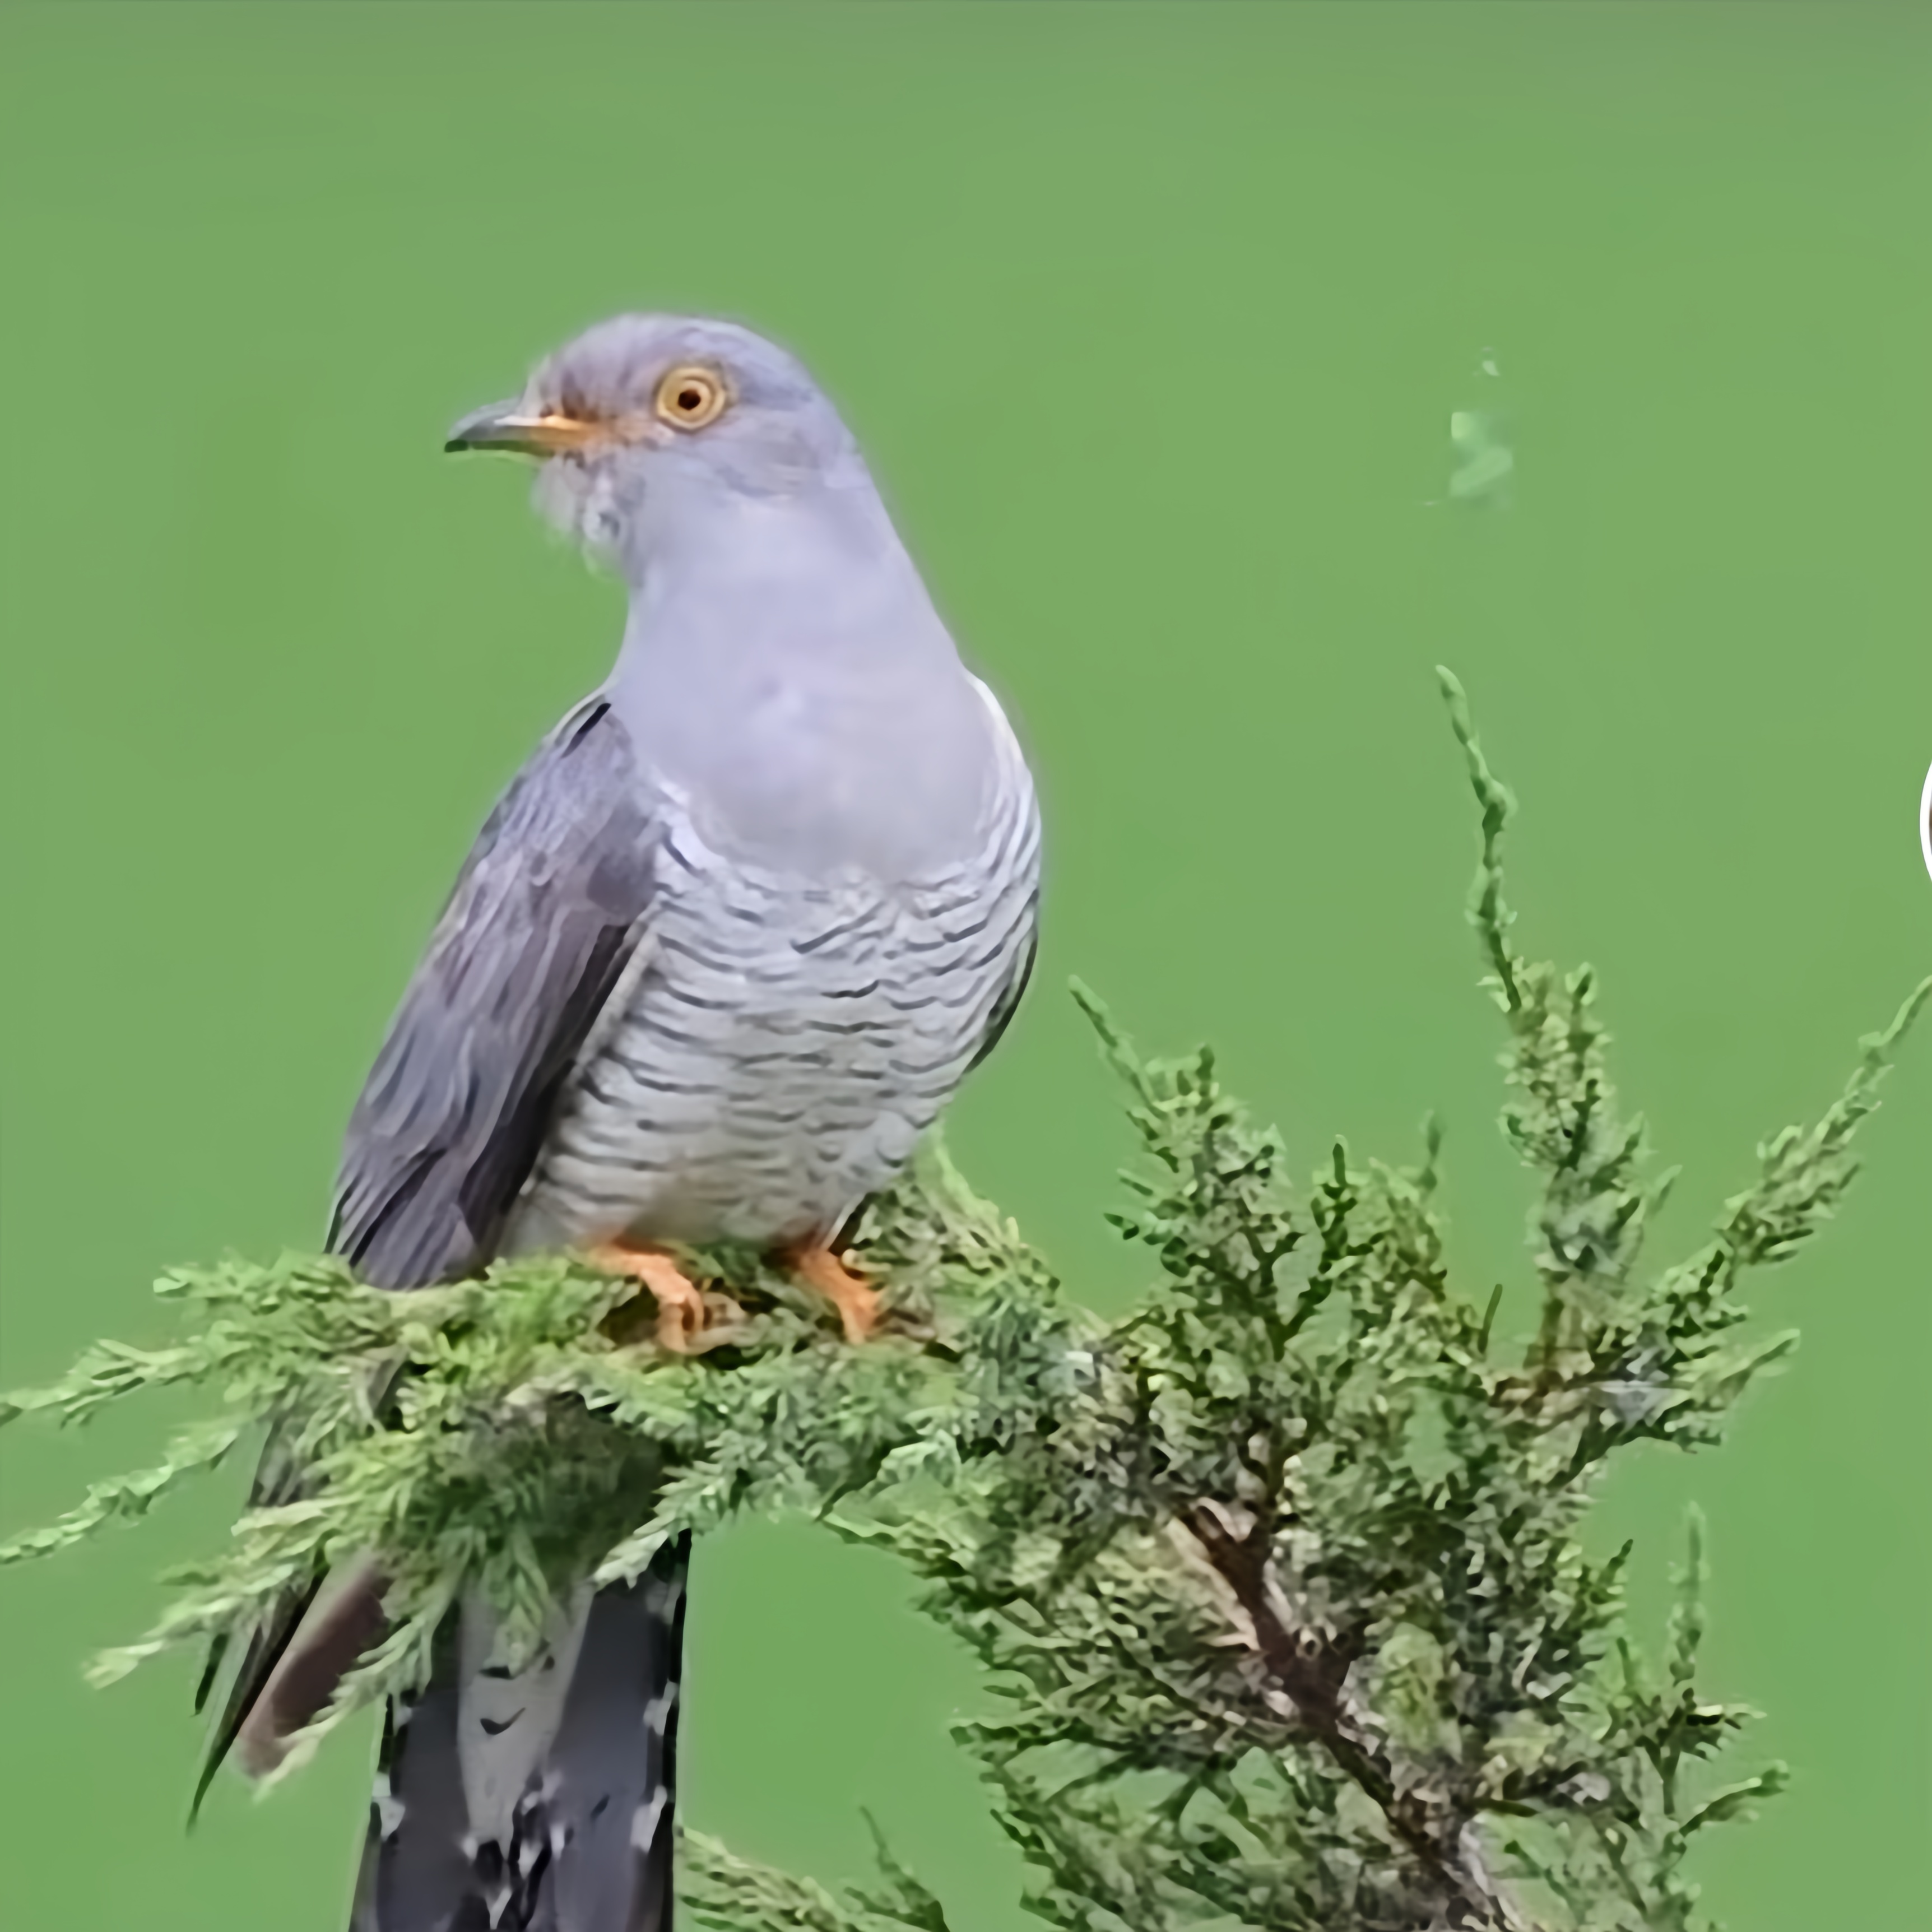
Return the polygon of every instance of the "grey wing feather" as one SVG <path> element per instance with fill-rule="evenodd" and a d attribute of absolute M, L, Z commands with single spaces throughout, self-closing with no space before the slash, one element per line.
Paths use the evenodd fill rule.
<path fill-rule="evenodd" d="M 1017 1012 L 1030 980 L 1037 958 L 1036 895 L 1029 902 L 1026 914 L 1027 928 L 1022 949 L 1010 975 L 988 1014 L 986 1030 L 966 1069 L 969 1072 L 976 1069 L 998 1045 Z"/>
<path fill-rule="evenodd" d="M 416 1287 L 458 1276 L 487 1262 L 540 1148 L 558 1094 L 635 947 L 652 887 L 650 811 L 624 730 L 602 700 L 591 700 L 564 720 L 526 766 L 484 827 L 408 989 L 352 1114 L 345 1146 L 328 1244 L 365 1280 L 384 1287 Z"/>
<path fill-rule="evenodd" d="M 431 1285 L 485 1265 L 538 1153 L 557 1096 L 638 944 L 652 886 L 650 808 L 626 733 L 604 700 L 592 697 L 566 716 L 520 771 L 483 826 L 403 999 L 350 1121 L 328 1243 L 364 1280 L 391 1288 Z M 213 1729 L 196 1802 L 268 1687 L 304 1660 L 287 1654 L 320 1588 L 320 1574 L 287 1594 L 248 1643 Z M 250 1498 L 251 1508 L 290 1502 L 301 1480 L 270 1442 Z M 196 1706 L 205 1699 L 222 1661 L 220 1646 L 212 1653 Z"/>

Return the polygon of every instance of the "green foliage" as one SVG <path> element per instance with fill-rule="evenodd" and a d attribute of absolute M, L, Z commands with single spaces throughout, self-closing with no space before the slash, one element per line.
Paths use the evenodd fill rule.
<path fill-rule="evenodd" d="M 1209 1918 L 1290 1932 L 1420 1932 L 1436 1926 L 1685 1932 L 1698 1922 L 1684 1862 L 1697 1835 L 1777 1790 L 1779 1768 L 1723 1784 L 1708 1763 L 1749 1716 L 1697 1689 L 1704 1550 L 1696 1522 L 1660 1665 L 1647 1664 L 1624 1622 L 1619 1555 L 1594 1560 L 1580 1530 L 1606 1460 L 1641 1440 L 1702 1446 L 1790 1337 L 1740 1340 L 1744 1276 L 1790 1256 L 1832 1214 L 1854 1172 L 1850 1142 L 1929 982 L 1880 1036 L 1819 1124 L 1764 1146 L 1759 1175 L 1689 1260 L 1646 1271 L 1642 1240 L 1668 1178 L 1650 1178 L 1641 1127 L 1619 1114 L 1588 969 L 1564 974 L 1515 952 L 1498 854 L 1510 803 L 1444 677 L 1483 820 L 1473 916 L 1508 1030 L 1506 1133 L 1537 1182 L 1532 1244 L 1541 1313 L 1528 1349 L 1512 1355 L 1446 1276 L 1432 1135 L 1413 1167 L 1355 1163 L 1340 1144 L 1302 1195 L 1280 1142 L 1225 1090 L 1210 1054 L 1144 1061 L 1090 994 L 1078 994 L 1125 1088 L 1144 1157 L 1119 1228 L 1152 1257 L 1156 1285 L 1127 1319 L 1103 1324 L 1074 1305 L 1012 1225 L 972 1196 L 937 1146 L 864 1219 L 856 1256 L 890 1290 L 887 1334 L 858 1350 L 839 1342 L 818 1307 L 742 1250 L 694 1254 L 719 1295 L 716 1345 L 694 1358 L 665 1357 L 638 1322 L 630 1286 L 565 1260 L 501 1264 L 478 1282 L 399 1296 L 358 1286 L 337 1264 L 296 1258 L 170 1275 L 160 1292 L 189 1305 L 188 1341 L 152 1353 L 104 1344 L 58 1384 L 0 1408 L 80 1420 L 139 1388 L 189 1382 L 218 1391 L 223 1412 L 143 1474 L 97 1486 L 67 1519 L 0 1549 L 0 1562 L 47 1552 L 125 1518 L 263 1430 L 297 1480 L 290 1500 L 245 1514 L 226 1553 L 189 1573 L 154 1630 L 97 1668 L 109 1676 L 173 1644 L 244 1634 L 292 1583 L 364 1552 L 380 1556 L 392 1631 L 311 1731 L 422 1673 L 434 1628 L 458 1594 L 481 1591 L 527 1637 L 556 1595 L 584 1577 L 636 1574 L 663 1540 L 748 1509 L 799 1508 L 894 1553 L 922 1580 L 922 1604 L 987 1666 L 995 1707 L 958 1731 L 1032 1871 L 1031 1908 L 1064 1932 L 1173 1932 Z M 880 1845 L 879 1885 L 842 1897 L 686 1836 L 686 1895 L 706 1924 L 826 1932 L 947 1932 L 942 1905 Z"/>
<path fill-rule="evenodd" d="M 478 1281 L 399 1296 L 357 1284 L 339 1262 L 299 1257 L 170 1274 L 158 1292 L 188 1305 L 188 1342 L 146 1353 L 110 1343 L 92 1350 L 58 1384 L 0 1404 L 0 1420 L 32 1410 L 82 1421 L 107 1402 L 142 1387 L 187 1382 L 219 1391 L 224 1417 L 181 1438 L 155 1469 L 98 1485 L 61 1522 L 0 1546 L 0 1564 L 50 1552 L 146 1509 L 178 1480 L 218 1462 L 240 1441 L 267 1434 L 278 1460 L 304 1472 L 293 1499 L 244 1514 L 223 1556 L 174 1575 L 178 1594 L 145 1638 L 97 1660 L 91 1674 L 105 1682 L 166 1648 L 245 1635 L 287 1590 L 360 1552 L 382 1552 L 392 1631 L 290 1762 L 349 1712 L 423 1672 L 436 1628 L 458 1593 L 480 1589 L 502 1613 L 512 1650 L 534 1640 L 552 1598 L 593 1570 L 606 1576 L 640 1571 L 669 1526 L 703 1529 L 742 1508 L 821 1507 L 876 1479 L 888 1454 L 914 1438 L 937 1362 L 913 1340 L 856 1352 L 838 1346 L 800 1291 L 742 1251 L 710 1255 L 710 1270 L 736 1294 L 716 1346 L 691 1362 L 666 1363 L 653 1345 L 626 1340 L 635 1286 L 563 1258 L 500 1266 Z M 916 1334 L 922 1318 L 910 1281 L 894 1294 L 895 1325 Z"/>

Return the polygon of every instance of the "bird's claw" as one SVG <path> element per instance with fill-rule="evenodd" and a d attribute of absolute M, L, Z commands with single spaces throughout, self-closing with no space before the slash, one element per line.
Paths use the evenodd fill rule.
<path fill-rule="evenodd" d="M 595 1268 L 633 1280 L 650 1290 L 657 1305 L 653 1340 L 666 1352 L 682 1354 L 699 1352 L 722 1340 L 734 1325 L 725 1298 L 706 1295 L 667 1253 L 611 1241 L 588 1250 L 586 1258 Z M 620 1341 L 637 1340 L 635 1322 L 626 1318 L 606 1329 Z"/>
<path fill-rule="evenodd" d="M 786 1250 L 785 1258 L 802 1282 L 835 1304 L 848 1342 L 856 1344 L 866 1340 L 874 1331 L 882 1313 L 878 1292 L 823 1243 L 800 1243 Z"/>

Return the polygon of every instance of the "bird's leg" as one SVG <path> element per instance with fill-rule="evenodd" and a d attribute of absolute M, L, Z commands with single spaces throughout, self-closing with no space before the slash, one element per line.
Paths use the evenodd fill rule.
<path fill-rule="evenodd" d="M 586 1250 L 586 1258 L 594 1267 L 638 1281 L 650 1291 L 658 1305 L 655 1336 L 659 1346 L 671 1353 L 692 1353 L 706 1328 L 709 1315 L 703 1294 L 670 1256 L 658 1250 L 616 1241 L 602 1243 Z"/>
<path fill-rule="evenodd" d="M 803 1241 L 791 1244 L 782 1251 L 782 1258 L 804 1282 L 836 1305 L 848 1342 L 856 1343 L 866 1340 L 874 1327 L 879 1316 L 879 1300 L 876 1292 L 821 1241 Z"/>

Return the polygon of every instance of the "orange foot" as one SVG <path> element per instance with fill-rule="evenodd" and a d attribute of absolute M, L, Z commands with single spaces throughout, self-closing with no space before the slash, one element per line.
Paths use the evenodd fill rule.
<path fill-rule="evenodd" d="M 661 1251 L 614 1241 L 599 1244 L 586 1251 L 586 1258 L 594 1267 L 640 1282 L 654 1295 L 658 1307 L 655 1336 L 659 1346 L 671 1353 L 691 1353 L 695 1350 L 707 1324 L 708 1312 L 703 1294 L 669 1256 Z"/>
<path fill-rule="evenodd" d="M 806 1284 L 833 1303 L 838 1310 L 848 1342 L 858 1343 L 868 1338 L 879 1318 L 879 1300 L 876 1292 L 821 1242 L 796 1243 L 783 1251 L 783 1258 Z"/>

